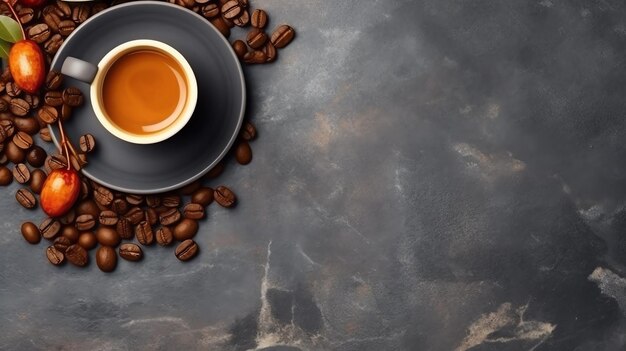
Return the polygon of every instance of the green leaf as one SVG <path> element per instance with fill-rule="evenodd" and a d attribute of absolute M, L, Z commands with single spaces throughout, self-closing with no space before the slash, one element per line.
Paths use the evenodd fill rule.
<path fill-rule="evenodd" d="M 22 39 L 21 25 L 13 19 L 7 16 L 2 15 L 0 18 L 0 39 L 9 42 L 14 43 Z"/>
<path fill-rule="evenodd" d="M 0 58 L 7 59 L 8 59 L 9 55 L 9 52 L 11 48 L 12 44 L 5 41 L 1 40 L 0 41 Z"/>

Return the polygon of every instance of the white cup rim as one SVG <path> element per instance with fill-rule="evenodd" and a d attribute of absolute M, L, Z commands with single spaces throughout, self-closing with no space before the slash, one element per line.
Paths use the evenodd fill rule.
<path fill-rule="evenodd" d="M 98 71 L 91 85 L 90 90 L 92 107 L 97 118 L 106 130 L 113 135 L 127 142 L 138 144 L 154 144 L 165 140 L 171 137 L 180 131 L 188 122 L 193 114 L 197 103 L 198 95 L 197 82 L 193 70 L 182 54 L 169 45 L 159 41 L 148 39 L 139 39 L 122 43 L 111 50 L 102 58 L 98 64 Z M 178 118 L 169 126 L 165 129 L 156 133 L 144 134 L 137 134 L 126 131 L 112 123 L 106 115 L 101 101 L 102 86 L 108 70 L 116 60 L 126 53 L 142 49 L 155 49 L 168 55 L 174 59 L 180 65 L 184 72 L 187 84 L 187 100 Z"/>

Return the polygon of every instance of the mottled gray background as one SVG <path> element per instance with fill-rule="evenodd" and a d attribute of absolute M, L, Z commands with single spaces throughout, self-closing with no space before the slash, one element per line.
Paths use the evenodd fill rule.
<path fill-rule="evenodd" d="M 240 205 L 228 211 L 213 204 L 197 238 L 203 253 L 187 264 L 175 260 L 172 248 L 149 247 L 142 263 L 121 262 L 113 274 L 103 274 L 93 264 L 84 271 L 70 266 L 56 268 L 46 262 L 43 243 L 35 247 L 25 243 L 18 231 L 19 222 L 39 216 L 18 207 L 12 199 L 16 186 L 3 190 L 6 199 L 0 203 L 1 242 L 0 266 L 0 349 L 13 350 L 247 350 L 623 350 L 626 346 L 626 123 L 626 7 L 622 1 L 596 0 L 488 1 L 484 0 L 362 1 L 355 0 L 325 1 L 251 0 L 252 5 L 268 9 L 272 23 L 290 22 L 299 34 L 274 65 L 246 67 L 249 90 L 249 115 L 259 128 L 252 164 L 243 168 L 230 159 L 226 172 L 212 185 L 227 184 L 238 192 Z"/>

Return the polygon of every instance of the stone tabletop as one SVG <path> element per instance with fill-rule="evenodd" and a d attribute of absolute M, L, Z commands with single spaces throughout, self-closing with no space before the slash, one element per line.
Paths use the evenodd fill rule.
<path fill-rule="evenodd" d="M 142 263 L 120 262 L 115 273 L 104 274 L 93 263 L 86 269 L 52 266 L 45 259 L 43 243 L 32 247 L 19 234 L 20 222 L 43 216 L 20 208 L 13 198 L 17 184 L 4 189 L 0 209 L 0 350 L 345 350 L 623 350 L 626 346 L 626 35 L 626 4 L 610 0 L 584 1 L 394 0 L 390 1 L 256 0 L 251 5 L 267 9 L 273 26 L 286 21 L 296 27 L 297 37 L 273 65 L 245 67 L 249 96 L 248 114 L 259 130 L 259 139 L 253 143 L 254 161 L 246 167 L 229 160 L 224 174 L 210 185 L 226 184 L 236 191 L 241 203 L 232 211 L 212 205 L 196 239 L 202 251 L 192 262 L 180 263 L 169 248 L 149 247 Z"/>

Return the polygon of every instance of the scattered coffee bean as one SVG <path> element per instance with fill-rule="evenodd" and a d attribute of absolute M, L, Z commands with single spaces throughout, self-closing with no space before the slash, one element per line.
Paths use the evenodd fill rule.
<path fill-rule="evenodd" d="M 157 196 L 151 195 L 145 197 L 145 199 L 148 206 L 154 208 L 160 205 L 161 203 L 161 198 Z"/>
<path fill-rule="evenodd" d="M 88 214 L 82 214 L 77 217 L 75 222 L 76 228 L 80 231 L 86 231 L 91 229 L 95 227 L 96 222 L 94 217 L 92 214 L 86 213 Z"/>
<path fill-rule="evenodd" d="M 5 186 L 10 184 L 13 180 L 13 174 L 8 168 L 4 166 L 0 166 L 0 186 Z"/>
<path fill-rule="evenodd" d="M 214 191 L 212 188 L 208 187 L 202 187 L 192 194 L 191 199 L 192 203 L 198 204 L 205 207 L 209 205 L 213 202 L 214 196 Z"/>
<path fill-rule="evenodd" d="M 122 215 L 126 214 L 128 211 L 130 206 L 129 205 L 123 198 L 118 198 L 113 201 L 111 205 L 111 209 L 117 214 Z"/>
<path fill-rule="evenodd" d="M 136 206 L 141 205 L 144 201 L 144 197 L 140 195 L 128 194 L 125 198 L 127 202 L 131 205 Z"/>
<path fill-rule="evenodd" d="M 84 232 L 80 234 L 78 241 L 78 245 L 79 245 L 87 250 L 90 250 L 94 248 L 97 244 L 97 239 L 94 233 L 89 231 L 88 232 Z"/>
<path fill-rule="evenodd" d="M 145 211 L 145 215 L 144 216 L 146 221 L 151 225 L 155 225 L 157 222 L 159 218 L 157 213 L 153 208 L 149 208 Z"/>
<path fill-rule="evenodd" d="M 4 131 L 5 133 L 5 137 L 8 138 L 12 137 L 14 134 L 16 129 L 13 121 L 9 120 L 0 120 L 0 125 Z"/>
<path fill-rule="evenodd" d="M 30 22 L 34 17 L 35 13 L 33 9 L 31 8 L 26 7 L 17 11 L 18 17 L 21 24 L 26 24 Z"/>
<path fill-rule="evenodd" d="M 46 105 L 45 105 L 38 110 L 38 117 L 44 122 L 48 124 L 52 124 L 56 122 L 58 119 L 58 112 L 56 108 L 52 106 Z"/>
<path fill-rule="evenodd" d="M 44 51 L 50 55 L 54 55 L 58 50 L 62 44 L 63 42 L 63 37 L 59 34 L 53 34 L 44 44 Z"/>
<path fill-rule="evenodd" d="M 57 219 L 51 218 L 47 218 L 39 225 L 39 230 L 44 238 L 45 239 L 50 240 L 57 236 L 61 229 L 61 223 L 56 220 Z"/>
<path fill-rule="evenodd" d="M 79 203 L 76 207 L 76 212 L 79 216 L 85 214 L 90 214 L 93 218 L 97 218 L 99 215 L 100 211 L 97 205 L 94 200 L 90 199 L 87 199 L 80 202 Z"/>
<path fill-rule="evenodd" d="M 145 219 L 144 212 L 138 207 L 132 207 L 125 215 L 125 217 L 129 220 L 131 224 L 136 225 Z"/>
<path fill-rule="evenodd" d="M 167 246 L 171 244 L 173 240 L 173 234 L 170 228 L 168 227 L 163 226 L 158 228 L 155 234 L 158 245 L 163 246 Z"/>
<path fill-rule="evenodd" d="M 33 145 L 33 141 L 31 136 L 24 132 L 20 131 L 14 134 L 12 141 L 16 144 L 15 145 L 21 149 L 26 150 L 30 149 Z"/>
<path fill-rule="evenodd" d="M 104 226 L 100 226 L 96 231 L 96 235 L 98 242 L 102 245 L 108 246 L 115 247 L 121 242 L 121 238 L 117 231 L 109 227 Z"/>
<path fill-rule="evenodd" d="M 60 223 L 65 225 L 70 224 L 74 224 L 74 223 L 76 219 L 76 212 L 73 208 L 68 211 L 63 216 L 59 218 Z"/>
<path fill-rule="evenodd" d="M 68 36 L 76 28 L 76 24 L 71 20 L 64 20 L 59 23 L 58 28 L 59 26 L 59 33 L 63 36 Z"/>
<path fill-rule="evenodd" d="M 62 155 L 58 154 L 48 155 L 46 163 L 47 167 L 51 169 L 51 170 L 68 168 L 67 167 L 67 159 Z"/>
<path fill-rule="evenodd" d="M 94 198 L 96 202 L 103 206 L 109 206 L 114 199 L 114 197 L 111 191 L 106 188 L 101 186 L 101 187 L 96 188 L 94 191 Z"/>
<path fill-rule="evenodd" d="M 59 236 L 61 237 L 58 237 L 54 240 L 53 245 L 56 249 L 63 253 L 67 250 L 68 247 L 72 245 L 72 243 L 70 239 L 64 236 Z"/>
<path fill-rule="evenodd" d="M 241 40 L 237 40 L 232 43 L 232 46 L 238 58 L 241 60 L 247 52 L 247 47 L 245 43 Z"/>
<path fill-rule="evenodd" d="M 84 101 L 83 95 L 81 91 L 77 88 L 73 87 L 68 87 L 70 88 L 66 88 L 63 92 L 62 98 L 64 103 L 72 107 L 77 107 L 82 105 Z"/>
<path fill-rule="evenodd" d="M 77 266 L 82 267 L 87 265 L 89 257 L 87 251 L 81 246 L 77 244 L 73 244 L 66 249 L 65 256 L 69 262 Z"/>
<path fill-rule="evenodd" d="M 45 84 L 47 89 L 49 90 L 53 90 L 58 89 L 61 85 L 63 81 L 63 77 L 61 73 L 57 71 L 51 70 L 47 75 Z"/>
<path fill-rule="evenodd" d="M 252 159 L 252 151 L 247 141 L 243 141 L 238 144 L 238 145 L 235 152 L 236 159 L 238 163 L 242 165 L 246 165 L 250 163 Z"/>
<path fill-rule="evenodd" d="M 256 28 L 261 29 L 265 28 L 266 25 L 268 21 L 268 17 L 266 12 L 261 9 L 257 9 L 252 13 L 251 18 L 251 25 Z"/>
<path fill-rule="evenodd" d="M 30 135 L 34 134 L 40 130 L 38 121 L 34 118 L 30 117 L 17 117 L 13 119 L 15 127 L 16 129 L 20 131 Z"/>
<path fill-rule="evenodd" d="M 63 263 L 65 258 L 63 253 L 58 250 L 53 246 L 49 246 L 46 250 L 46 255 L 50 263 L 54 265 L 59 265 Z"/>
<path fill-rule="evenodd" d="M 266 62 L 272 62 L 276 60 L 277 56 L 277 51 L 274 45 L 269 41 L 265 44 L 265 45 L 262 50 L 263 52 L 266 56 Z"/>
<path fill-rule="evenodd" d="M 163 206 L 168 207 L 179 207 L 181 203 L 181 199 L 180 196 L 176 195 L 170 195 L 163 197 L 161 202 Z"/>
<path fill-rule="evenodd" d="M 247 52 L 244 56 L 244 62 L 248 64 L 258 64 L 265 63 L 267 59 L 267 58 L 264 52 L 260 50 L 255 50 Z"/>
<path fill-rule="evenodd" d="M 142 259 L 143 255 L 143 253 L 141 247 L 135 244 L 129 243 L 124 243 L 126 244 L 122 244 L 119 248 L 119 255 L 124 259 L 130 261 L 138 261 Z"/>
<path fill-rule="evenodd" d="M 144 245 L 151 245 L 154 240 L 154 235 L 152 229 L 150 225 L 147 221 L 141 221 L 135 228 L 135 236 L 138 242 Z"/>
<path fill-rule="evenodd" d="M 195 203 L 190 203 L 185 206 L 183 210 L 183 217 L 187 219 L 192 219 L 196 220 L 204 218 L 205 214 L 205 211 L 203 206 L 199 204 Z"/>
<path fill-rule="evenodd" d="M 39 96 L 35 95 L 27 94 L 22 98 L 30 105 L 31 109 L 35 109 L 40 106 L 40 101 Z"/>
<path fill-rule="evenodd" d="M 112 247 L 106 246 L 100 246 L 96 252 L 96 263 L 99 269 L 104 272 L 110 272 L 114 270 L 116 266 L 117 262 L 117 255 L 115 251 Z"/>
<path fill-rule="evenodd" d="M 44 96 L 44 103 L 51 106 L 58 107 L 63 105 L 63 96 L 62 92 L 58 91 L 48 91 Z"/>
<path fill-rule="evenodd" d="M 118 220 L 118 216 L 115 212 L 107 210 L 106 211 L 102 211 L 99 216 L 99 220 L 100 224 L 108 226 L 113 226 L 117 224 Z"/>
<path fill-rule="evenodd" d="M 80 148 L 82 151 L 87 153 L 93 151 L 93 150 L 95 146 L 95 138 L 90 134 L 85 134 L 80 137 L 79 142 Z"/>
<path fill-rule="evenodd" d="M 216 202 L 220 205 L 224 207 L 233 207 L 236 202 L 236 197 L 234 193 L 228 188 L 224 186 L 218 186 L 214 192 L 214 198 Z"/>
<path fill-rule="evenodd" d="M 30 171 L 26 165 L 22 163 L 16 164 L 13 170 L 13 177 L 17 182 L 21 184 L 25 184 L 29 182 L 31 177 L 31 175 Z"/>
<path fill-rule="evenodd" d="M 173 237 L 178 241 L 182 241 L 193 238 L 196 234 L 198 230 L 198 222 L 192 219 L 185 218 L 178 223 L 173 229 Z"/>
<path fill-rule="evenodd" d="M 87 20 L 90 14 L 90 7 L 86 4 L 81 4 L 79 5 L 73 9 L 72 14 L 72 20 L 78 24 L 82 23 Z"/>
<path fill-rule="evenodd" d="M 19 204 L 28 209 L 32 209 L 36 207 L 37 203 L 36 199 L 34 195 L 29 189 L 25 188 L 20 188 L 16 193 L 15 197 Z"/>
<path fill-rule="evenodd" d="M 272 34 L 271 39 L 272 44 L 277 48 L 283 48 L 289 44 L 293 39 L 295 35 L 295 30 L 288 25 L 283 24 L 276 29 Z"/>
<path fill-rule="evenodd" d="M 45 150 L 41 147 L 35 144 L 27 154 L 26 159 L 29 164 L 34 167 L 40 167 L 44 165 L 47 154 Z"/>
<path fill-rule="evenodd" d="M 27 30 L 27 34 L 29 38 L 39 44 L 41 44 L 48 40 L 51 34 L 49 26 L 45 23 L 41 23 L 31 27 Z"/>
<path fill-rule="evenodd" d="M 201 13 L 205 18 L 210 19 L 220 14 L 220 10 L 217 4 L 211 3 L 210 3 L 201 8 Z"/>
<path fill-rule="evenodd" d="M 64 122 L 68 120 L 70 117 L 72 113 L 73 109 L 72 107 L 64 103 L 61 107 L 61 117 Z"/>
<path fill-rule="evenodd" d="M 18 97 L 22 94 L 22 90 L 21 89 L 16 83 L 12 82 L 8 82 L 5 86 L 5 91 L 8 96 L 14 98 Z"/>
<path fill-rule="evenodd" d="M 238 2 L 236 0 L 232 0 L 227 2 L 221 7 L 221 12 L 226 19 L 232 19 L 236 17 L 241 13 L 242 9 Z"/>
<path fill-rule="evenodd" d="M 198 251 L 198 247 L 196 243 L 192 240 L 188 239 L 179 244 L 175 250 L 175 254 L 178 259 L 182 261 L 188 261 L 196 255 Z"/>
<path fill-rule="evenodd" d="M 57 32 L 58 30 L 58 25 L 61 21 L 60 16 L 56 13 L 56 9 L 53 5 L 49 5 L 44 8 L 42 12 L 43 18 L 45 22 L 50 28 L 52 31 Z"/>
<path fill-rule="evenodd" d="M 30 222 L 26 222 L 21 225 L 21 232 L 25 240 L 31 244 L 36 244 L 40 242 L 41 238 L 41 234 L 38 228 L 34 223 Z"/>
<path fill-rule="evenodd" d="M 4 152 L 8 159 L 10 161 L 15 164 L 20 163 L 24 161 L 26 157 L 26 152 L 22 149 L 17 146 L 13 141 L 9 141 L 11 142 L 6 143 Z"/>
<path fill-rule="evenodd" d="M 226 18 L 222 12 L 220 16 L 226 25 L 230 29 L 234 27 L 235 27 L 235 25 L 232 19 Z"/>
<path fill-rule="evenodd" d="M 215 16 L 214 18 L 210 19 L 210 23 L 225 37 L 228 38 L 230 35 L 230 28 L 228 25 L 221 16 Z"/>
<path fill-rule="evenodd" d="M 171 225 L 178 222 L 181 218 L 181 215 L 177 208 L 172 208 L 161 214 L 160 215 L 159 220 L 162 225 Z"/>
<path fill-rule="evenodd" d="M 254 49 L 258 49 L 262 47 L 266 42 L 268 38 L 266 34 L 261 30 L 257 28 L 252 28 L 248 33 L 246 40 L 249 46 Z"/>
<path fill-rule="evenodd" d="M 118 220 L 116 227 L 116 230 L 122 239 L 128 240 L 132 239 L 133 235 L 133 230 L 131 222 L 126 218 L 123 217 Z"/>
<path fill-rule="evenodd" d="M 51 134 L 49 128 L 46 127 L 41 129 L 39 134 L 41 139 L 45 142 L 51 142 L 52 140 Z"/>
<path fill-rule="evenodd" d="M 243 27 L 247 26 L 250 22 L 250 15 L 248 11 L 246 10 L 242 10 L 239 16 L 235 18 L 232 20 L 235 25 L 239 27 Z"/>
<path fill-rule="evenodd" d="M 47 178 L 47 176 L 43 170 L 39 169 L 34 169 L 31 173 L 30 187 L 33 192 L 37 194 L 40 194 L 44 183 Z"/>
<path fill-rule="evenodd" d="M 14 98 L 10 100 L 9 108 L 10 110 L 14 115 L 19 116 L 23 116 L 27 115 L 30 111 L 30 104 L 23 99 L 19 98 Z"/>
<path fill-rule="evenodd" d="M 67 18 L 71 16 L 72 12 L 72 10 L 70 6 L 66 2 L 61 0 L 57 0 L 55 3 L 56 7 L 57 8 L 59 17 L 63 18 Z"/>
<path fill-rule="evenodd" d="M 241 127 L 240 136 L 243 140 L 249 141 L 255 139 L 256 135 L 257 134 L 256 129 L 252 123 L 251 122 L 245 121 Z"/>
<path fill-rule="evenodd" d="M 68 238 L 72 243 L 73 243 L 77 242 L 80 235 L 80 233 L 76 227 L 72 225 L 66 225 L 62 227 L 61 232 L 61 236 Z"/>

